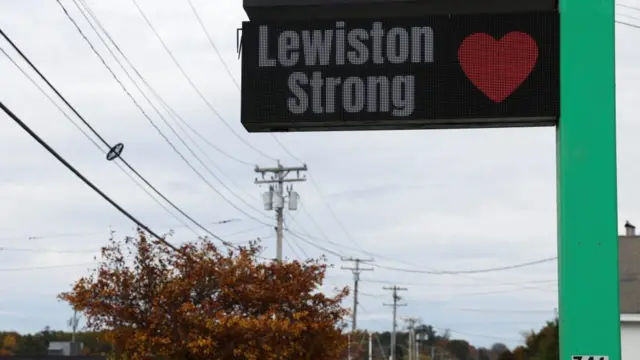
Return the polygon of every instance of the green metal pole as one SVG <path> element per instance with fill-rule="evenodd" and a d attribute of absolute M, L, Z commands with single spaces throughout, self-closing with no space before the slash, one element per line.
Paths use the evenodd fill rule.
<path fill-rule="evenodd" d="M 560 360 L 616 360 L 621 359 L 618 262 L 617 216 L 616 141 L 615 108 L 615 73 L 614 0 L 559 0 L 561 48 L 560 56 L 561 92 L 561 114 L 557 131 L 558 230 L 559 276 Z"/>

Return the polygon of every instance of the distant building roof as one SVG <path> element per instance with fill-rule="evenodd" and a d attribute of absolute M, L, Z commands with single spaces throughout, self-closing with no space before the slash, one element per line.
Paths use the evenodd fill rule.
<path fill-rule="evenodd" d="M 619 241 L 619 264 L 620 298 L 620 312 L 623 314 L 640 314 L 640 235 L 635 234 L 635 227 L 628 222 L 625 225 L 626 234 L 618 237 Z"/>
<path fill-rule="evenodd" d="M 72 355 L 75 356 L 79 354 L 83 347 L 83 342 L 60 341 L 50 341 L 48 349 L 48 354 L 53 355 L 63 355 L 68 356 Z"/>

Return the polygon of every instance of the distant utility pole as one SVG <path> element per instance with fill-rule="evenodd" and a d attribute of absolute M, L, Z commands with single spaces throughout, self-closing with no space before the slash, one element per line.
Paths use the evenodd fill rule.
<path fill-rule="evenodd" d="M 296 167 L 283 167 L 278 160 L 276 167 L 266 168 L 255 167 L 255 172 L 261 174 L 261 180 L 255 178 L 255 184 L 269 184 L 269 191 L 263 194 L 264 210 L 275 210 L 277 223 L 276 228 L 277 243 L 276 252 L 276 257 L 277 261 L 282 261 L 283 234 L 284 216 L 285 192 L 284 183 L 306 181 L 305 177 L 300 175 L 300 172 L 307 171 L 307 165 Z M 287 189 L 288 197 L 288 206 L 289 210 L 297 210 L 297 205 L 299 196 L 294 190 L 291 184 Z M 295 172 L 297 178 L 286 178 L 291 172 Z M 264 178 L 268 173 L 273 174 L 268 178 Z"/>
<path fill-rule="evenodd" d="M 67 321 L 68 325 L 72 328 L 72 342 L 75 342 L 76 337 L 76 333 L 79 320 L 77 312 L 77 310 L 74 310 L 73 317 Z"/>
<path fill-rule="evenodd" d="M 358 288 L 360 277 L 360 273 L 363 271 L 371 271 L 375 270 L 372 267 L 368 268 L 364 268 L 360 267 L 360 263 L 372 262 L 375 260 L 371 259 L 367 259 L 353 258 L 351 257 L 347 258 L 343 257 L 342 261 L 348 262 L 352 262 L 356 265 L 353 267 L 340 267 L 344 270 L 351 270 L 353 274 L 354 284 L 353 308 L 352 313 L 352 333 L 357 329 L 357 317 L 358 295 Z"/>
<path fill-rule="evenodd" d="M 399 291 L 404 291 L 409 290 L 406 288 L 402 288 L 394 285 L 393 287 L 383 287 L 384 290 L 392 290 L 393 304 L 382 304 L 385 306 L 393 306 L 393 326 L 391 339 L 390 360 L 396 360 L 396 355 L 395 357 L 396 349 L 396 341 L 397 319 L 397 307 L 407 306 L 407 304 L 399 304 L 398 301 L 402 299 L 397 293 Z"/>
<path fill-rule="evenodd" d="M 411 360 L 419 360 L 419 353 L 417 349 L 417 345 L 415 333 L 415 326 L 419 319 L 417 318 L 408 317 L 403 319 L 408 323 L 409 336 L 408 341 L 409 356 L 408 359 Z"/>
<path fill-rule="evenodd" d="M 71 347 L 70 349 L 71 355 L 78 355 L 79 352 L 76 343 L 76 334 L 79 321 L 77 310 L 74 310 L 73 316 L 72 318 L 68 320 L 67 324 L 72 328 L 72 334 Z"/>

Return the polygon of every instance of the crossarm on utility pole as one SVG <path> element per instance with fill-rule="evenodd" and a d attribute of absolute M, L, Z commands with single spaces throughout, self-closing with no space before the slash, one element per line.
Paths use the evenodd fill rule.
<path fill-rule="evenodd" d="M 279 179 L 271 180 L 259 180 L 257 179 L 253 182 L 256 184 L 267 184 L 280 183 L 299 182 L 303 182 L 307 180 L 303 178 L 299 178 L 297 179 L 287 179 L 277 180 Z"/>
<path fill-rule="evenodd" d="M 255 179 L 254 183 L 259 185 L 264 184 L 270 184 L 269 193 L 264 194 L 266 197 L 265 203 L 269 203 L 264 207 L 269 210 L 275 210 L 276 216 L 276 235 L 277 239 L 276 250 L 276 261 L 282 261 L 282 254 L 284 231 L 284 205 L 286 196 L 284 183 L 302 182 L 307 180 L 299 175 L 301 171 L 307 171 L 307 166 L 297 167 L 283 167 L 278 160 L 277 167 L 261 168 L 257 166 L 254 169 L 256 173 L 261 173 L 262 179 Z M 290 211 L 296 208 L 291 204 L 297 202 L 297 193 L 293 192 L 293 184 L 287 187 Z M 286 178 L 293 171 L 297 172 L 295 178 Z M 267 173 L 273 173 L 270 179 L 264 179 Z M 278 199 L 277 203 L 274 199 Z"/>
<path fill-rule="evenodd" d="M 305 163 L 305 165 L 296 167 L 285 167 L 265 168 L 261 168 L 257 166 L 255 167 L 254 171 L 257 173 L 263 173 L 272 172 L 270 173 L 278 172 L 289 171 L 287 172 L 294 171 L 307 171 L 308 169 L 306 165 Z"/>

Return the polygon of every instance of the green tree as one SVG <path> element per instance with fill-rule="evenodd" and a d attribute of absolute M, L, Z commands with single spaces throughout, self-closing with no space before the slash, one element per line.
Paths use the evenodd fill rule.
<path fill-rule="evenodd" d="M 470 345 L 467 341 L 463 340 L 455 339 L 449 341 L 447 345 L 447 350 L 454 356 L 460 360 L 469 360 L 471 352 Z"/>
<path fill-rule="evenodd" d="M 494 354 L 499 355 L 504 352 L 510 349 L 503 343 L 495 343 L 491 346 L 491 350 Z"/>
<path fill-rule="evenodd" d="M 400 360 L 404 360 L 406 356 L 406 348 L 399 343 L 396 343 L 396 356 L 394 359 Z"/>
<path fill-rule="evenodd" d="M 523 346 L 519 346 L 513 350 L 513 355 L 515 360 L 526 360 L 529 358 L 527 349 Z"/>
<path fill-rule="evenodd" d="M 491 360 L 491 355 L 490 357 L 491 351 L 490 349 L 482 348 L 482 347 L 478 349 L 478 360 Z"/>
<path fill-rule="evenodd" d="M 526 336 L 525 342 L 526 346 L 525 349 L 528 360 L 559 360 L 559 325 L 557 319 L 553 321 L 548 321 L 542 329 L 536 333 L 535 331 L 530 331 Z"/>
<path fill-rule="evenodd" d="M 511 351 L 507 349 L 498 355 L 497 360 L 515 360 L 515 356 L 514 355 Z"/>
<path fill-rule="evenodd" d="M 435 345 L 435 344 L 441 337 L 437 335 L 437 331 L 432 327 L 434 326 L 428 325 L 423 324 L 416 327 L 415 331 L 419 338 L 424 339 L 424 343 L 429 346 Z"/>

